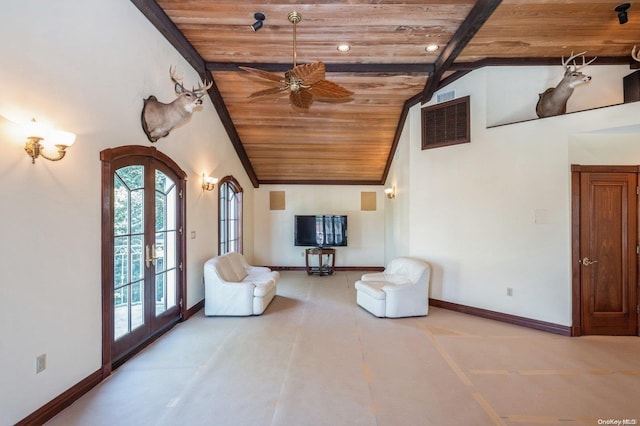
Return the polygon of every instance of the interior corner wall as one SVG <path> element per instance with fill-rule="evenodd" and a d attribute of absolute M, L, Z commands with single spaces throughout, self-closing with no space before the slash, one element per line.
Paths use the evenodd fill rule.
<path fill-rule="evenodd" d="M 457 97 L 471 95 L 471 143 L 421 151 L 420 105 L 414 106 L 409 113 L 410 201 L 410 254 L 429 261 L 433 268 L 430 297 L 437 299 L 567 326 L 571 326 L 571 296 L 570 167 L 572 162 L 587 164 L 616 163 L 637 164 L 640 159 L 637 148 L 640 103 L 625 104 L 487 129 L 487 111 L 495 98 L 510 99 L 510 93 L 487 93 L 487 81 L 495 81 L 494 68 L 485 68 L 471 73 L 444 90 L 455 88 Z M 500 69 L 501 79 L 518 79 L 519 73 L 509 76 Z M 513 288 L 513 296 L 507 296 L 507 288 Z M 611 91 L 623 90 L 617 84 Z"/>
<path fill-rule="evenodd" d="M 0 181 L 0 233 L 3 239 L 0 251 L 0 426 L 14 424 L 101 368 L 101 150 L 124 145 L 151 145 L 141 129 L 140 116 L 144 98 L 153 95 L 165 103 L 176 98 L 168 70 L 174 64 L 187 85 L 196 85 L 199 76 L 130 1 L 64 0 L 49 2 L 34 0 L 3 0 L 0 18 L 0 55 L 3 59 L 0 80 L 5 82 L 0 103 Z M 201 188 L 202 172 L 217 177 L 233 175 L 244 188 L 245 252 L 253 253 L 253 188 L 208 97 L 188 121 L 152 145 L 173 159 L 187 174 L 187 307 L 191 307 L 204 297 L 202 262 L 217 253 L 217 191 L 203 192 Z M 25 139 L 17 124 L 29 121 L 32 117 L 77 134 L 77 140 L 62 161 L 51 162 L 39 157 L 33 165 L 24 151 Z M 47 354 L 47 370 L 35 374 L 35 357 Z"/>
<path fill-rule="evenodd" d="M 283 267 L 305 267 L 304 247 L 295 247 L 294 242 L 294 215 L 315 215 L 320 214 L 347 215 L 348 246 L 344 247 L 336 247 L 336 267 L 382 266 L 384 262 L 385 195 L 382 186 L 338 185 L 261 185 L 254 193 L 255 226 L 254 241 L 254 264 Z M 270 191 L 285 191 L 285 210 L 269 210 Z M 376 192 L 376 211 L 361 211 L 361 192 Z"/>
<path fill-rule="evenodd" d="M 385 188 L 395 187 L 396 195 L 394 199 L 385 199 L 385 257 L 384 262 L 386 266 L 394 258 L 402 256 L 408 256 L 410 252 L 410 224 L 409 215 L 411 207 L 410 152 L 410 120 L 406 120 L 393 159 L 386 181 Z"/>

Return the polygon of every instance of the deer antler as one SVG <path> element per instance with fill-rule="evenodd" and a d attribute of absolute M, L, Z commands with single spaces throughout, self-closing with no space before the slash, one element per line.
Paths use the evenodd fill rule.
<path fill-rule="evenodd" d="M 182 83 L 182 76 L 177 74 L 174 66 L 170 66 L 170 76 L 172 80 L 175 84 L 179 85 L 184 92 L 184 87 Z M 204 93 L 208 91 L 213 85 L 213 81 L 209 82 L 205 79 L 203 82 L 205 86 L 203 87 L 199 82 L 196 90 L 193 86 L 191 92 L 196 93 Z"/>
<path fill-rule="evenodd" d="M 169 70 L 172 81 L 176 84 L 180 86 L 180 88 L 184 90 L 184 86 L 182 84 L 182 76 L 180 76 L 176 73 L 175 68 L 174 66 L 170 66 L 170 70 Z"/>
<path fill-rule="evenodd" d="M 199 93 L 204 93 L 208 91 L 212 86 L 213 85 L 213 81 L 209 82 L 206 79 L 203 83 L 206 85 L 203 88 L 198 82 L 198 89 L 194 89 L 191 91 Z"/>
<path fill-rule="evenodd" d="M 640 51 L 636 52 L 636 46 L 634 46 L 631 53 L 632 58 L 636 61 L 640 62 Z"/>
<path fill-rule="evenodd" d="M 578 71 L 578 70 L 583 68 L 592 63 L 598 58 L 596 57 L 595 57 L 589 61 L 587 63 L 584 54 L 587 52 L 585 51 L 574 55 L 573 52 L 572 52 L 570 57 L 565 61 L 563 55 L 562 60 L 562 66 L 566 69 L 568 68 L 569 62 L 573 61 L 572 71 Z M 580 57 L 578 56 L 582 56 L 583 64 L 579 66 L 576 63 L 575 58 Z"/>

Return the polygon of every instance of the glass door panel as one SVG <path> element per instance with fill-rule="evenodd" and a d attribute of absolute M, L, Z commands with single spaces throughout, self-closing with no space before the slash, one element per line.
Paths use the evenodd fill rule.
<path fill-rule="evenodd" d="M 114 175 L 114 248 L 113 252 L 114 270 L 113 278 L 114 302 L 114 340 L 121 338 L 141 326 L 144 322 L 144 256 L 144 166 L 137 165 L 124 167 L 117 170 Z"/>
<path fill-rule="evenodd" d="M 177 305 L 176 290 L 178 284 L 176 270 L 178 266 L 177 239 L 177 191 L 175 183 L 172 179 L 160 170 L 156 170 L 155 177 L 155 215 L 156 219 L 155 234 L 156 265 L 155 270 L 155 316 L 160 315 L 169 309 Z"/>

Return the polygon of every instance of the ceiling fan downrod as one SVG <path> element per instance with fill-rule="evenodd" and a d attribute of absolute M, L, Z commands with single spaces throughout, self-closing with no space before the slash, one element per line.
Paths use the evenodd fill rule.
<path fill-rule="evenodd" d="M 288 19 L 293 25 L 293 66 L 295 69 L 296 63 L 296 59 L 297 55 L 296 50 L 296 24 L 301 21 L 302 17 L 298 12 L 294 11 L 293 11 L 288 14 Z"/>

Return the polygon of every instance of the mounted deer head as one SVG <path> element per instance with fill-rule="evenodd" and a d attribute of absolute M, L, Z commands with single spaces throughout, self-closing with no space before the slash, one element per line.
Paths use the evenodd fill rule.
<path fill-rule="evenodd" d="M 205 87 L 199 85 L 197 89 L 188 90 L 184 88 L 181 82 L 182 78 L 176 75 L 174 67 L 170 67 L 170 76 L 175 85 L 175 90 L 177 97 L 173 102 L 166 104 L 158 101 L 154 95 L 144 100 L 141 118 L 143 130 L 151 142 L 156 142 L 159 138 L 167 136 L 174 127 L 182 123 L 190 117 L 195 107 L 202 104 L 202 97 L 213 84 L 213 82 L 208 83 L 204 81 Z"/>
<path fill-rule="evenodd" d="M 634 46 L 631 53 L 632 58 L 636 61 L 640 62 L 640 51 L 636 52 L 636 46 Z"/>
<path fill-rule="evenodd" d="M 572 51 L 572 55 L 565 61 L 562 56 L 562 65 L 565 70 L 564 77 L 555 88 L 550 88 L 540 94 L 536 109 L 537 117 L 549 117 L 566 113 L 566 105 L 569 98 L 572 94 L 575 87 L 583 83 L 587 83 L 591 80 L 591 76 L 586 75 L 579 71 L 581 69 L 594 62 L 597 56 L 587 62 L 584 56 L 585 52 L 574 55 Z M 577 66 L 575 58 L 582 56 L 582 65 Z M 573 65 L 568 64 L 573 60 Z"/>

